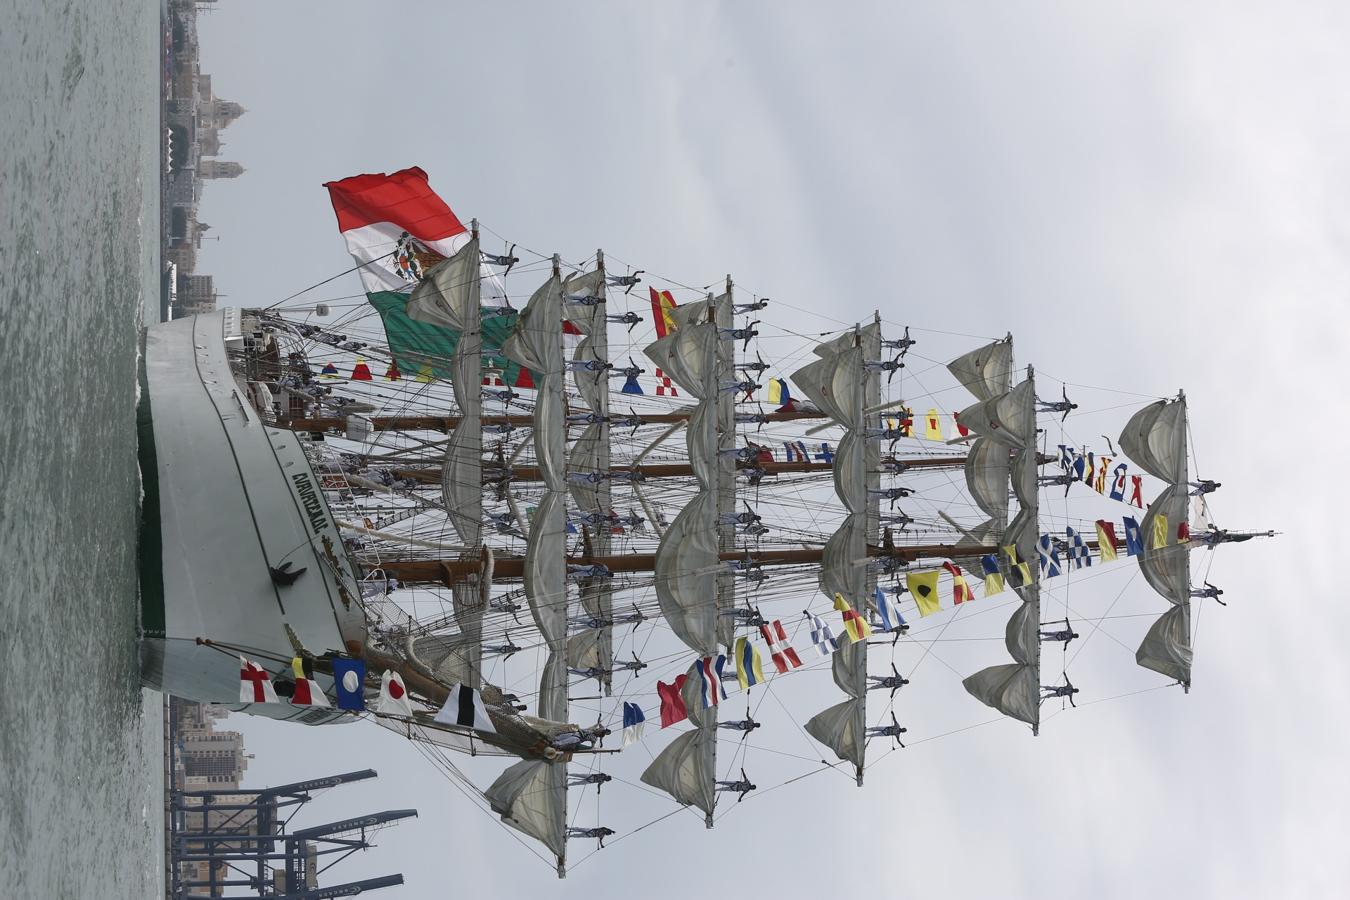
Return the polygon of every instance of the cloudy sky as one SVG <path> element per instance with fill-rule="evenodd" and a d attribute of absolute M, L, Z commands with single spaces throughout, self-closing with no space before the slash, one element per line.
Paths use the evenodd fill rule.
<path fill-rule="evenodd" d="M 418 806 L 422 818 L 387 834 L 380 849 L 339 869 L 348 876 L 403 870 L 416 898 L 474 889 L 488 895 L 685 896 L 710 889 L 804 898 L 842 890 L 853 896 L 1249 897 L 1338 895 L 1350 878 L 1346 854 L 1348 615 L 1338 566 L 1347 428 L 1339 410 L 1350 291 L 1350 62 L 1350 7 L 1335 3 L 901 3 L 829 8 L 807 3 L 553 4 L 277 3 L 231 0 L 203 18 L 203 65 L 220 93 L 250 110 L 226 134 L 226 154 L 248 169 L 238 181 L 208 185 L 201 213 L 220 237 L 201 257 L 229 303 L 268 304 L 348 266 L 321 181 L 420 164 L 455 210 L 533 248 L 583 259 L 599 245 L 615 258 L 700 285 L 732 272 L 739 283 L 799 309 L 772 309 L 778 322 L 805 331 L 881 313 L 943 347 L 941 332 L 1018 337 L 1018 356 L 1055 380 L 1161 396 L 1186 388 L 1200 473 L 1225 482 L 1213 506 L 1221 526 L 1279 529 L 1278 540 L 1221 548 L 1210 574 L 1232 604 L 1203 610 L 1193 692 L 1157 690 L 1058 714 L 1037 739 L 1010 722 L 978 727 L 893 754 L 871 771 L 864 792 L 830 773 L 763 796 L 709 833 L 692 819 L 655 826 L 584 863 L 560 884 L 409 749 L 368 727 L 304 730 L 233 718 L 254 751 L 253 784 L 371 765 L 383 776 L 374 788 L 336 795 L 314 814 Z M 907 717 L 915 734 L 937 721 L 985 722 L 958 687 L 915 692 Z M 1117 432 L 1136 397 L 1080 387 L 1082 440 Z M 1098 698 L 1156 684 L 1146 673 L 1112 683 L 1103 672 Z M 1104 625 L 1132 648 L 1144 620 Z M 1135 581 L 1138 609 L 1163 608 Z M 1129 655 L 1102 636 L 1088 650 Z M 334 295 L 360 291 L 354 275 Z"/>

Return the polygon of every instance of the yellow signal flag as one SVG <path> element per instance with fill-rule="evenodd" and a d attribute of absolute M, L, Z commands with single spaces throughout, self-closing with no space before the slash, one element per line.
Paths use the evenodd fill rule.
<path fill-rule="evenodd" d="M 924 572 L 906 573 L 906 587 L 914 598 L 921 616 L 927 616 L 940 610 L 938 587 L 939 574 L 937 570 Z"/>
<path fill-rule="evenodd" d="M 1097 470 L 1095 474 L 1095 482 L 1093 486 L 1098 493 L 1105 494 L 1108 475 L 1108 468 L 1111 458 L 1103 456 L 1097 456 Z"/>
<path fill-rule="evenodd" d="M 834 609 L 842 611 L 845 630 L 849 638 L 855 642 L 864 641 L 873 634 L 871 627 L 864 617 L 854 610 L 841 593 L 835 593 Z"/>
<path fill-rule="evenodd" d="M 929 440 L 942 441 L 944 438 L 938 411 L 934 408 L 929 410 L 926 416 L 926 425 L 925 438 Z"/>
<path fill-rule="evenodd" d="M 782 404 L 782 381 L 776 378 L 773 378 L 769 380 L 767 402 L 771 404 Z"/>
<path fill-rule="evenodd" d="M 1169 525 L 1167 517 L 1162 514 L 1155 514 L 1152 532 L 1152 548 L 1156 549 L 1165 546 L 1168 542 L 1169 531 L 1168 530 Z"/>
<path fill-rule="evenodd" d="M 1100 560 L 1103 562 L 1116 561 L 1117 555 L 1114 527 L 1108 532 L 1106 525 L 1111 524 L 1099 519 L 1096 523 L 1096 531 L 1098 540 Z"/>
<path fill-rule="evenodd" d="M 297 681 L 305 680 L 308 676 L 304 673 L 303 659 L 297 656 L 292 658 L 292 670 Z"/>
<path fill-rule="evenodd" d="M 734 647 L 734 656 L 737 669 L 736 673 L 738 681 L 742 690 L 748 690 L 751 686 L 763 683 L 765 679 L 760 656 L 753 643 L 749 641 L 745 636 L 737 638 Z"/>

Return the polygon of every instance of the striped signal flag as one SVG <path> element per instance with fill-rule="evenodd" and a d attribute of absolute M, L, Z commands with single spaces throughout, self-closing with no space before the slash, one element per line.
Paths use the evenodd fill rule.
<path fill-rule="evenodd" d="M 779 619 L 760 626 L 761 635 L 768 645 L 771 658 L 778 673 L 785 673 L 794 668 L 801 667 L 802 663 L 795 649 L 788 642 L 784 627 Z"/>
<path fill-rule="evenodd" d="M 975 599 L 969 585 L 960 569 L 950 561 L 945 561 L 942 566 L 951 576 L 953 580 L 953 604 L 958 604 Z"/>
<path fill-rule="evenodd" d="M 871 626 L 859 612 L 853 609 L 841 593 L 835 593 L 834 609 L 842 612 L 845 631 L 852 642 L 865 641 L 872 633 Z"/>

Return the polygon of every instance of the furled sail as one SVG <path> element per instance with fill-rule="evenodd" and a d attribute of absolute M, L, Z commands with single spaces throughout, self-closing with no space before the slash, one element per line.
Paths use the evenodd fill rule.
<path fill-rule="evenodd" d="M 681 803 L 694 806 L 704 812 L 709 828 L 716 797 L 715 775 L 717 730 L 716 705 L 707 709 L 702 708 L 700 680 L 695 669 L 691 667 L 681 693 L 694 729 L 678 736 L 657 756 L 641 776 L 642 782 L 669 794 Z"/>
<path fill-rule="evenodd" d="M 718 439 L 717 418 L 718 412 L 714 404 L 700 402 L 686 423 L 686 443 L 689 461 L 695 477 L 702 488 L 711 491 L 716 490 L 718 479 Z"/>
<path fill-rule="evenodd" d="M 1186 469 L 1186 400 L 1182 397 L 1175 401 L 1160 400 L 1145 407 L 1132 416 L 1120 435 L 1120 444 L 1122 452 L 1148 473 L 1171 484 L 1184 482 Z"/>
<path fill-rule="evenodd" d="M 578 392 L 589 408 L 598 412 L 605 405 L 604 398 L 608 391 L 608 371 L 603 369 L 590 369 L 577 366 L 573 373 L 573 380 Z M 586 337 L 579 342 L 573 354 L 573 359 L 578 362 L 586 362 L 592 360 L 603 360 L 594 337 Z"/>
<path fill-rule="evenodd" d="M 1039 531 L 1038 456 L 1035 446 L 1035 400 L 1034 371 L 1028 366 L 1026 379 L 1008 392 L 976 404 L 969 422 L 964 411 L 960 420 L 991 442 L 978 449 L 981 454 L 994 452 L 983 447 L 999 447 L 1021 508 L 1000 537 L 999 547 L 1014 547 L 1019 561 L 1031 566 L 1031 581 L 1014 587 L 1022 602 L 1009 619 L 1005 632 L 1006 647 L 1014 663 L 986 667 L 963 680 L 963 685 L 975 698 L 1004 714 L 1031 725 L 1034 733 L 1038 732 L 1040 693 L 1040 590 L 1035 563 Z M 1019 450 L 1008 466 L 1006 453 L 1009 447 Z M 1003 493 L 1006 514 L 1007 493 Z"/>
<path fill-rule="evenodd" d="M 655 589 L 660 608 L 674 634 L 701 657 L 717 653 L 714 595 L 716 576 L 720 567 L 716 538 L 716 500 L 710 492 L 703 491 L 679 513 L 663 535 L 655 557 Z"/>
<path fill-rule="evenodd" d="M 602 456 L 607 448 L 604 422 L 588 425 L 577 438 L 573 445 L 567 465 L 568 474 L 572 476 L 566 483 L 578 509 L 585 513 L 608 508 L 601 506 L 601 488 L 608 484 L 604 479 L 592 481 L 578 476 L 590 476 L 607 473 L 608 464 L 602 470 Z"/>
<path fill-rule="evenodd" d="M 851 604 L 865 598 L 866 567 L 868 563 L 866 539 L 866 513 L 857 513 L 849 516 L 838 530 L 831 535 L 823 548 L 819 579 L 820 590 L 828 597 L 833 598 L 836 593 L 848 598 Z"/>
<path fill-rule="evenodd" d="M 804 727 L 808 734 L 834 751 L 839 758 L 850 762 L 860 770 L 865 764 L 866 735 L 865 720 L 863 713 L 865 700 L 860 699 L 849 699 L 830 707 L 808 720 Z"/>
<path fill-rule="evenodd" d="M 524 567 L 524 588 L 533 618 L 551 651 L 565 651 L 567 600 L 564 552 L 566 507 L 565 452 L 566 424 L 563 403 L 561 280 L 556 273 L 533 294 L 502 349 L 502 354 L 534 371 L 537 393 L 534 414 L 534 438 L 537 462 L 547 489 L 540 500 L 530 524 Z"/>
<path fill-rule="evenodd" d="M 537 708 L 539 717 L 550 721 L 565 722 L 569 717 L 568 694 L 568 664 L 566 649 L 551 652 L 540 674 L 540 687 Z"/>
<path fill-rule="evenodd" d="M 478 237 L 474 236 L 451 256 L 432 267 L 425 278 L 414 287 L 406 304 L 405 311 L 410 319 L 462 332 L 474 329 L 476 316 L 471 319 L 468 312 L 479 308 L 481 260 Z"/>
<path fill-rule="evenodd" d="M 1167 487 L 1148 508 L 1141 525 L 1141 532 L 1144 542 L 1144 551 L 1139 560 L 1142 573 L 1149 584 L 1172 604 L 1183 604 L 1188 601 L 1190 588 L 1188 545 L 1178 542 L 1177 527 L 1187 522 L 1188 502 L 1187 484 L 1179 484 Z M 1167 541 L 1163 546 L 1156 546 L 1154 538 L 1159 515 L 1164 518 Z"/>
<path fill-rule="evenodd" d="M 1190 603 L 1186 602 L 1172 607 L 1154 622 L 1136 652 L 1136 660 L 1139 665 L 1175 679 L 1185 685 L 1190 686 L 1193 654 L 1190 637 Z"/>
<path fill-rule="evenodd" d="M 450 522 L 464 547 L 474 547 L 480 543 L 482 528 L 482 488 L 481 423 L 464 415 L 447 440 L 441 475 L 442 495 Z"/>
<path fill-rule="evenodd" d="M 1014 449 L 1024 449 L 1034 443 L 1035 425 L 1034 385 L 1031 379 L 1027 379 L 1005 394 L 972 405 L 959 413 L 959 421 L 974 433 L 991 439 Z"/>
<path fill-rule="evenodd" d="M 1038 727 L 1040 695 L 1039 670 L 1039 586 L 1034 584 L 1017 592 L 1025 599 L 1008 621 L 1005 637 L 1008 652 L 1017 662 L 987 667 L 964 679 L 963 684 L 968 692 L 987 705 L 1008 716 Z"/>
<path fill-rule="evenodd" d="M 999 523 L 1000 530 L 1007 520 L 1009 503 L 1008 495 L 1010 464 L 1009 451 L 1006 445 L 984 437 L 977 437 L 970 444 L 965 465 L 965 473 L 968 489 L 977 506 L 987 515 Z"/>
<path fill-rule="evenodd" d="M 541 842 L 560 860 L 565 856 L 567 815 L 566 767 L 558 764 L 536 760 L 524 760 L 507 768 L 484 793 L 491 807 L 507 825 Z"/>
<path fill-rule="evenodd" d="M 648 358 L 676 383 L 681 388 L 697 399 L 708 396 L 707 386 L 711 370 L 715 365 L 715 350 L 719 337 L 716 325 L 711 323 L 683 326 L 647 346 L 644 351 Z"/>
<path fill-rule="evenodd" d="M 840 439 L 834 455 L 832 471 L 836 493 L 850 513 L 865 513 L 868 499 L 866 473 L 876 467 L 875 463 L 869 466 L 866 452 L 869 446 L 875 449 L 875 444 L 870 444 L 861 434 L 847 430 Z"/>
<path fill-rule="evenodd" d="M 963 355 L 949 363 L 947 367 L 950 373 L 980 401 L 990 400 L 1006 392 L 1011 378 L 1012 342 L 1010 336 Z"/>
<path fill-rule="evenodd" d="M 863 404 L 863 350 L 859 347 L 852 347 L 808 364 L 793 373 L 792 380 L 812 402 L 836 422 L 846 428 L 855 429 L 860 427 Z"/>
<path fill-rule="evenodd" d="M 793 379 L 806 395 L 846 430 L 840 441 L 834 469 L 834 488 L 850 514 L 824 545 L 819 580 L 820 589 L 829 597 L 841 596 L 855 610 L 866 610 L 875 580 L 868 567 L 868 539 L 879 531 L 878 498 L 868 490 L 879 485 L 876 446 L 862 435 L 865 403 L 876 403 L 879 396 L 878 374 L 862 365 L 879 354 L 879 325 L 873 323 L 814 348 L 821 358 L 794 372 Z M 806 725 L 807 732 L 854 766 L 859 786 L 862 782 L 866 748 L 867 643 L 863 641 L 843 644 L 832 660 L 833 679 L 849 699 L 814 716 Z"/>
<path fill-rule="evenodd" d="M 608 578 L 585 578 L 579 585 L 581 606 L 594 625 L 568 639 L 567 664 L 578 669 L 595 671 L 607 696 L 612 690 L 613 647 L 611 622 L 613 586 Z M 563 285 L 564 297 L 575 301 L 564 303 L 564 314 L 586 337 L 576 346 L 574 361 L 608 361 L 609 349 L 605 312 L 606 283 L 602 251 L 597 251 L 597 269 L 568 278 Z M 601 419 L 587 426 L 574 443 L 568 472 L 589 476 L 609 474 L 611 463 L 609 412 L 609 370 L 577 367 L 572 375 L 578 391 L 588 408 Z M 579 478 L 569 478 L 569 488 L 578 508 L 584 512 L 607 512 L 611 509 L 612 489 L 608 478 L 597 480 Z M 591 546 L 597 555 L 606 556 L 611 552 L 612 534 L 610 527 L 602 526 L 590 529 Z"/>
<path fill-rule="evenodd" d="M 564 556 L 566 535 L 565 522 L 566 493 L 544 492 L 532 518 L 524 563 L 524 591 L 534 620 L 541 634 L 550 647 L 556 649 L 561 648 L 566 632 L 566 574 Z"/>
<path fill-rule="evenodd" d="M 1192 650 L 1190 631 L 1190 543 L 1182 541 L 1178 528 L 1188 522 L 1189 496 L 1185 398 L 1183 394 L 1174 401 L 1157 401 L 1139 410 L 1129 421 L 1119 437 L 1122 451 L 1142 469 L 1169 483 L 1149 507 L 1140 526 L 1145 549 L 1138 559 L 1145 580 L 1172 605 L 1151 627 L 1135 653 L 1138 665 L 1174 678 L 1189 688 L 1191 682 Z M 1160 546 L 1155 536 L 1160 516 L 1166 520 L 1162 532 L 1166 540 Z"/>
<path fill-rule="evenodd" d="M 570 275 L 563 283 L 564 304 L 563 309 L 565 317 L 576 326 L 579 331 L 586 335 L 598 334 L 604 327 L 604 314 L 605 279 L 603 270 L 598 268 L 587 273 Z"/>
<path fill-rule="evenodd" d="M 561 279 L 555 274 L 536 290 L 519 315 L 514 329 L 502 344 L 501 354 L 537 373 L 561 371 Z"/>

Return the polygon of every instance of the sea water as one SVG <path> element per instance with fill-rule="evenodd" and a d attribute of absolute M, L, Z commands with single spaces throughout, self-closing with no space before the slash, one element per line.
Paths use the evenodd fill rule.
<path fill-rule="evenodd" d="M 154 897 L 163 894 L 163 802 L 161 697 L 139 689 L 136 647 L 138 478 L 135 421 L 136 338 L 143 319 L 157 316 L 159 281 L 159 3 L 121 0 L 93 3 L 0 0 L 0 561 L 0 898 Z"/>

